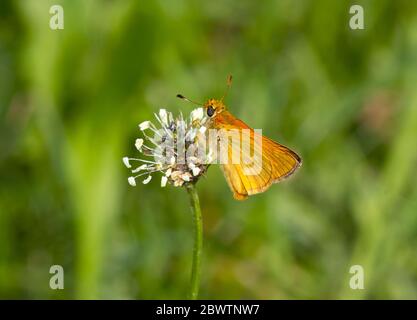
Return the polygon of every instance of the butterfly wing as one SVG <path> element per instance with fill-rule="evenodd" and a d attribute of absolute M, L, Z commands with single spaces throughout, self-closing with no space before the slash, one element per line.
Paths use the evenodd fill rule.
<path fill-rule="evenodd" d="M 272 140 L 257 133 L 242 121 L 236 118 L 225 110 L 214 119 L 214 127 L 218 129 L 224 129 L 218 131 L 219 135 L 226 134 L 231 130 L 242 132 L 244 128 L 250 132 L 249 137 L 250 149 L 247 150 L 241 145 L 244 140 L 242 133 L 240 134 L 241 139 L 237 142 L 232 139 L 232 141 L 227 137 L 219 141 L 227 141 L 227 148 L 222 149 L 227 151 L 227 161 L 222 163 L 221 167 L 227 182 L 233 193 L 235 199 L 239 200 L 243 200 L 252 195 L 263 192 L 269 188 L 272 184 L 280 181 L 290 176 L 302 163 L 301 159 L 295 152 L 284 146 Z M 259 150 L 260 154 L 258 157 L 252 157 L 252 163 L 243 160 L 248 158 L 248 152 L 254 154 L 255 150 Z M 234 152 L 241 155 L 239 163 L 232 161 Z"/>

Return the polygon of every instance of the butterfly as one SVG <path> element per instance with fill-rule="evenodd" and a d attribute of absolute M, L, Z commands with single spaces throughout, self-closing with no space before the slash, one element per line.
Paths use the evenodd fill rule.
<path fill-rule="evenodd" d="M 227 93 L 233 79 L 229 75 L 227 83 L 227 90 L 221 99 L 209 99 L 202 105 L 206 114 L 209 119 L 208 124 L 208 128 L 217 130 L 219 136 L 218 141 L 226 141 L 227 145 L 225 148 L 220 148 L 220 156 L 228 160 L 220 162 L 223 173 L 235 199 L 240 200 L 245 200 L 249 196 L 264 192 L 273 184 L 278 182 L 292 175 L 302 165 L 302 159 L 297 153 L 286 147 L 262 135 L 229 112 L 223 101 Z M 230 143 L 229 132 L 239 133 L 241 139 L 233 140 Z M 244 132 L 248 133 L 247 138 L 250 146 L 246 149 L 242 147 L 244 141 L 243 136 Z M 255 150 L 259 150 L 259 157 L 251 157 L 248 153 L 255 153 Z M 199 104 L 179 94 L 176 96 L 193 103 Z M 239 155 L 239 161 L 232 161 L 236 150 Z M 254 159 L 251 164 L 249 161 L 243 161 L 244 158 Z"/>

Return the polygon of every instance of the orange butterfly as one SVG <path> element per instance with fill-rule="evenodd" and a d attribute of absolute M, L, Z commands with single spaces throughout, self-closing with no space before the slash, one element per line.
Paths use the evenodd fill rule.
<path fill-rule="evenodd" d="M 227 153 L 227 155 L 221 153 L 219 157 L 226 156 L 227 161 L 221 162 L 221 167 L 228 184 L 233 193 L 234 198 L 238 200 L 243 200 L 252 195 L 264 192 L 274 183 L 276 183 L 290 176 L 302 163 L 300 156 L 288 148 L 266 137 L 261 135 L 242 121 L 231 114 L 224 105 L 223 100 L 226 95 L 227 91 L 220 100 L 214 99 L 210 99 L 203 104 L 204 110 L 210 119 L 208 127 L 212 129 L 216 129 L 219 134 L 219 141 L 223 138 L 227 142 L 227 146 L 222 153 Z M 240 132 L 240 137 L 243 137 L 244 131 L 249 132 L 249 148 L 244 149 L 240 140 L 237 142 L 229 142 L 228 132 Z M 258 165 L 259 169 L 254 169 L 254 163 L 249 164 L 241 159 L 248 158 L 250 152 L 254 153 L 258 146 L 261 154 L 258 160 L 254 160 L 255 166 Z M 239 162 L 232 161 L 233 155 L 236 150 L 239 152 Z M 228 76 L 228 88 L 230 87 L 232 78 Z M 176 96 L 180 98 L 195 103 L 181 95 Z"/>

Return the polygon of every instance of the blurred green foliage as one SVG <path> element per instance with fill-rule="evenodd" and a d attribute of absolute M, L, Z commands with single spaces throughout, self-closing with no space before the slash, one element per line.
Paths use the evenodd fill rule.
<path fill-rule="evenodd" d="M 176 187 L 161 189 L 157 181 L 131 188 L 127 183 L 128 171 L 121 162 L 123 155 L 135 155 L 134 140 L 140 135 L 136 125 L 161 107 L 187 114 L 191 106 L 174 98 L 178 92 L 200 101 L 223 94 L 226 75 L 232 73 L 235 81 L 226 102 L 233 113 L 268 136 L 300 152 L 305 163 L 295 177 L 243 202 L 234 201 L 219 168 L 211 167 L 206 178 L 198 183 L 204 218 L 204 250 L 201 298 L 350 298 L 417 298 L 417 188 L 415 183 L 417 158 L 417 2 L 408 0 L 308 1 L 195 1 L 2 0 L 0 6 L 0 298 L 185 298 L 189 280 L 192 248 L 192 221 L 186 191 Z M 65 268 L 65 291 L 49 289 L 49 267 L 57 263 Z M 361 3 L 365 12 L 365 30 L 349 29 L 349 6 Z M 61 3 L 65 13 L 65 30 L 49 29 L 49 7 Z M 365 269 L 365 290 L 351 290 L 349 268 L 358 263 Z"/>

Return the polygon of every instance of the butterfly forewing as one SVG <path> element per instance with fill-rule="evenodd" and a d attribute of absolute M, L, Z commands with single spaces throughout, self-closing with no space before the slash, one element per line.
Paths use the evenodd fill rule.
<path fill-rule="evenodd" d="M 284 146 L 256 132 L 242 121 L 236 118 L 226 110 L 214 119 L 214 127 L 218 129 L 219 135 L 228 135 L 230 131 L 240 132 L 240 139 L 229 139 L 229 137 L 221 137 L 220 141 L 227 143 L 227 148 L 219 148 L 220 152 L 227 153 L 227 158 L 224 154 L 220 154 L 220 158 L 228 160 L 221 162 L 222 170 L 235 198 L 239 200 L 243 200 L 252 195 L 263 192 L 273 184 L 291 175 L 301 164 L 301 159 L 295 152 Z M 244 141 L 250 142 L 250 147 L 244 147 Z M 239 154 L 239 161 L 236 161 L 236 154 Z"/>

